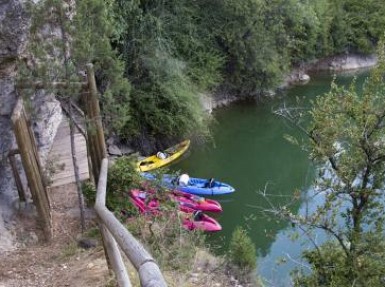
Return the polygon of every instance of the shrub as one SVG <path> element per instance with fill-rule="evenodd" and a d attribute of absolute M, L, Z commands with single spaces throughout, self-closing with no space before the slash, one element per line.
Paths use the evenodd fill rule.
<path fill-rule="evenodd" d="M 94 185 L 94 184 L 89 181 L 86 181 L 82 183 L 82 192 L 86 200 L 87 205 L 89 206 L 93 206 L 95 202 L 96 198 L 96 189 Z"/>
<path fill-rule="evenodd" d="M 246 230 L 241 227 L 237 227 L 233 233 L 230 243 L 229 250 L 229 257 L 230 263 L 240 268 L 242 272 L 248 273 L 252 271 L 256 268 L 256 250 L 254 245 L 251 239 L 248 235 Z"/>
<path fill-rule="evenodd" d="M 180 216 L 175 206 L 168 205 L 162 212 L 162 216 L 144 216 L 140 215 L 133 220 L 127 220 L 127 227 L 149 250 L 163 269 L 187 271 L 191 270 L 197 249 L 204 246 L 205 236 L 203 232 L 198 230 L 188 231 L 183 228 Z"/>
<path fill-rule="evenodd" d="M 107 188 L 107 207 L 111 210 L 119 212 L 123 211 L 130 213 L 132 207 L 129 201 L 129 196 L 128 191 L 132 188 L 138 187 L 140 182 L 140 176 L 136 171 L 133 162 L 134 162 L 132 157 L 121 157 L 115 161 L 113 165 L 109 169 L 108 173 Z"/>

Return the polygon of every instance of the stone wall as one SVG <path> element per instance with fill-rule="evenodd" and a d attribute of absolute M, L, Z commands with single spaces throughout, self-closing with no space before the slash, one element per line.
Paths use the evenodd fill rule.
<path fill-rule="evenodd" d="M 1 157 L 0 166 L 0 195 L 10 190 L 13 185 L 12 177 L 10 171 L 6 157 L 8 150 L 15 147 L 10 118 L 17 98 L 15 87 L 16 67 L 16 61 L 25 50 L 28 27 L 28 18 L 23 8 L 23 4 L 21 0 L 0 0 L 0 153 Z"/>
<path fill-rule="evenodd" d="M 17 204 L 17 193 L 8 161 L 7 154 L 10 149 L 17 148 L 11 125 L 11 115 L 18 97 L 15 87 L 17 72 L 17 68 L 16 63 L 18 59 L 26 58 L 26 47 L 28 43 L 29 17 L 24 8 L 25 0 L 0 0 L 0 251 L 11 248 L 12 240 L 9 232 L 5 232 L 10 229 L 13 223 L 13 213 Z M 33 110 L 32 123 L 43 161 L 43 163 L 49 150 L 59 124 L 62 118 L 62 114 L 59 102 L 56 100 L 54 95 L 39 91 L 30 98 Z"/>

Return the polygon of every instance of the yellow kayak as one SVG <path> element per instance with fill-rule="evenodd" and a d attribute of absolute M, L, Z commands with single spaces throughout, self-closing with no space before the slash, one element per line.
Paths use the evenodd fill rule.
<path fill-rule="evenodd" d="M 137 163 L 137 171 L 139 171 L 143 172 L 152 170 L 166 165 L 178 158 L 187 150 L 190 144 L 190 140 L 186 140 L 182 142 L 163 151 L 159 152 L 155 155 L 153 155 L 142 160 L 138 162 Z"/>

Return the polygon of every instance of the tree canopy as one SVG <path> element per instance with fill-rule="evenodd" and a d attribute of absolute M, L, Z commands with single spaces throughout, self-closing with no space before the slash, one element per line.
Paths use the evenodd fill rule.
<path fill-rule="evenodd" d="M 298 0 L 228 0 L 198 1 L 94 0 L 77 1 L 75 9 L 67 8 L 70 16 L 64 19 L 70 45 L 71 56 L 69 60 L 72 75 L 76 76 L 77 70 L 82 70 L 85 62 L 93 62 L 97 69 L 98 86 L 102 96 L 101 101 L 104 118 L 108 131 L 128 140 L 139 148 L 143 148 L 144 139 L 153 144 L 161 139 L 168 141 L 196 135 L 208 135 L 208 122 L 200 103 L 200 94 L 219 91 L 242 97 L 249 96 L 258 97 L 266 91 L 277 88 L 283 75 L 293 67 L 324 56 L 351 52 L 372 53 L 379 39 L 385 18 L 385 7 L 380 0 L 361 1 L 353 0 L 322 0 L 318 1 Z M 40 8 L 61 4 L 55 0 L 45 0 L 36 4 L 39 16 L 44 15 L 38 22 L 53 20 L 48 9 Z M 47 42 L 37 41 L 34 50 L 35 56 L 42 55 L 41 51 L 54 48 Z"/>
<path fill-rule="evenodd" d="M 312 267 L 313 273 L 309 274 L 299 272 L 295 278 L 296 286 L 383 286 L 385 266 L 383 262 L 385 255 L 384 242 L 383 244 L 385 218 L 383 211 L 385 207 L 385 143 L 384 139 L 385 127 L 385 53 L 383 41 L 378 48 L 379 64 L 367 79 L 361 93 L 354 82 L 347 88 L 333 83 L 330 92 L 317 98 L 310 112 L 295 115 L 287 110 L 282 110 L 278 112 L 297 125 L 310 139 L 310 157 L 319 164 L 319 175 L 315 181 L 316 194 L 324 199 L 313 211 L 305 215 L 293 215 L 288 208 L 277 208 L 274 212 L 298 225 L 314 245 L 314 249 L 306 251 L 303 255 Z M 313 240 L 312 231 L 321 229 L 329 235 L 329 240 L 319 245 Z M 304 126 L 301 118 L 308 115 L 312 118 L 309 126 Z"/>

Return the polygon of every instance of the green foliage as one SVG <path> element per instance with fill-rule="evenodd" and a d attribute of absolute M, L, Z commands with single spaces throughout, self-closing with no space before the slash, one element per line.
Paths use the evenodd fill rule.
<path fill-rule="evenodd" d="M 82 183 L 82 191 L 83 195 L 85 198 L 88 205 L 89 206 L 93 206 L 95 202 L 96 198 L 96 189 L 94 185 L 89 181 L 86 181 Z"/>
<path fill-rule="evenodd" d="M 316 249 L 304 253 L 304 257 L 311 265 L 314 272 L 310 274 L 301 272 L 297 274 L 297 286 L 350 286 L 354 281 L 354 286 L 383 286 L 383 266 L 382 261 L 385 256 L 385 250 L 383 242 L 385 219 L 383 211 L 385 207 L 385 197 L 383 191 L 385 187 L 385 142 L 383 136 L 385 132 L 385 46 L 381 40 L 378 49 L 379 65 L 374 69 L 359 93 L 355 81 L 348 87 L 339 86 L 332 82 L 331 92 L 317 98 L 310 112 L 312 120 L 309 126 L 302 126 L 304 116 L 290 118 L 310 139 L 310 156 L 319 166 L 319 176 L 315 181 L 316 190 L 323 193 L 323 200 L 312 213 L 302 216 L 291 213 L 288 208 L 282 207 L 273 212 L 285 218 L 299 226 Z M 311 235 L 315 229 L 321 229 L 329 235 L 329 241 L 319 247 Z M 289 112 L 286 117 L 292 117 Z"/>
<path fill-rule="evenodd" d="M 107 187 L 107 207 L 114 212 L 134 235 L 137 238 L 150 249 L 151 254 L 155 257 L 163 269 L 172 269 L 189 270 L 197 248 L 204 246 L 204 235 L 199 231 L 187 231 L 182 226 L 182 216 L 187 216 L 179 212 L 175 203 L 169 200 L 168 193 L 169 191 L 159 187 L 159 182 L 151 183 L 143 183 L 141 178 L 136 171 L 133 163 L 133 159 L 128 157 L 123 157 L 116 160 L 114 164 L 109 168 Z M 155 193 L 149 194 L 148 199 L 155 197 L 160 203 L 162 214 L 157 216 L 149 214 L 141 215 L 131 203 L 129 193 L 132 188 L 143 188 L 144 185 L 146 190 L 153 190 Z M 162 171 L 158 171 L 157 176 L 162 177 Z"/>
<path fill-rule="evenodd" d="M 380 37 L 385 20 L 385 7 L 380 0 L 361 1 L 353 0 L 322 0 L 318 1 L 286 0 L 271 0 L 181 1 L 85 0 L 77 3 L 75 12 L 66 2 L 55 0 L 44 0 L 30 6 L 32 17 L 30 51 L 34 58 L 32 71 L 30 63 L 20 63 L 21 79 L 37 79 L 47 81 L 58 79 L 80 81 L 78 71 L 84 71 L 84 65 L 89 62 L 95 65 L 105 127 L 108 133 L 115 133 L 132 142 L 143 143 L 143 138 L 171 140 L 198 135 L 208 136 L 208 120 L 201 108 L 199 94 L 217 88 L 241 96 L 259 96 L 262 92 L 277 87 L 283 74 L 293 65 L 299 65 L 315 58 L 349 51 L 370 53 Z M 62 96 L 79 94 L 74 89 L 61 92 Z"/>
<path fill-rule="evenodd" d="M 230 262 L 239 268 L 246 273 L 253 271 L 256 267 L 256 250 L 254 245 L 251 239 L 247 234 L 246 230 L 241 227 L 237 227 L 234 231 L 230 242 L 229 251 L 229 256 Z"/>
<path fill-rule="evenodd" d="M 129 193 L 130 189 L 140 186 L 140 177 L 136 170 L 133 162 L 133 158 L 129 157 L 119 157 L 109 169 L 108 173 L 107 186 L 107 198 L 106 202 L 109 209 L 118 213 L 122 211 L 126 212 L 129 214 L 133 212 L 133 208 L 129 201 Z"/>
<path fill-rule="evenodd" d="M 191 41 L 186 44 L 180 36 L 190 35 L 194 40 L 197 32 L 188 31 L 188 26 L 182 24 L 190 10 L 177 2 L 168 4 L 157 2 L 145 3 L 129 1 L 116 1 L 116 16 L 118 24 L 121 29 L 121 34 L 117 46 L 126 61 L 126 74 L 133 84 L 132 98 L 130 104 L 133 111 L 133 120 L 126 126 L 122 133 L 127 137 L 133 134 L 138 135 L 145 133 L 149 136 L 172 138 L 189 136 L 198 133 L 207 134 L 207 124 L 206 117 L 201 108 L 198 95 L 198 86 L 207 86 L 209 82 L 214 82 L 218 76 L 211 75 L 211 79 L 200 77 L 201 73 L 208 75 L 213 73 L 205 72 L 201 66 L 198 74 L 194 65 L 186 65 L 182 58 L 178 58 L 181 50 L 188 51 L 193 48 L 192 45 L 206 46 L 197 41 Z M 210 60 L 198 59 L 206 64 L 209 71 L 213 70 L 212 64 L 219 60 L 217 56 L 211 57 L 209 52 L 202 51 Z M 195 78 L 192 74 L 198 75 Z M 179 13 L 174 13 L 177 9 Z"/>
<path fill-rule="evenodd" d="M 34 80 L 44 81 L 48 84 L 52 81 L 80 82 L 84 80 L 79 71 L 85 71 L 85 64 L 90 63 L 94 64 L 99 89 L 102 93 L 101 102 L 103 118 L 107 128 L 107 132 L 119 132 L 122 127 L 126 125 L 130 117 L 129 99 L 130 91 L 130 85 L 127 79 L 123 78 L 124 66 L 111 46 L 110 39 L 116 35 L 110 13 L 112 3 L 101 0 L 86 0 L 76 3 L 76 11 L 74 12 L 74 7 L 65 2 L 56 0 L 45 0 L 33 4 L 29 2 L 29 10 L 32 16 L 28 51 L 33 60 L 29 63 L 19 62 L 19 81 Z M 65 90 L 53 91 L 59 98 L 79 100 L 80 89 L 66 88 Z"/>
<path fill-rule="evenodd" d="M 113 49 L 110 42 L 117 34 L 114 21 L 111 13 L 113 1 L 95 0 L 85 0 L 76 2 L 76 12 L 73 19 L 72 32 L 73 41 L 71 54 L 74 60 L 78 70 L 84 70 L 86 63 L 93 63 L 95 67 L 99 91 L 102 93 L 101 100 L 102 113 L 107 133 L 112 132 L 119 134 L 124 126 L 130 121 L 130 98 L 131 86 L 127 79 L 123 78 L 124 70 L 124 64 L 118 57 L 117 53 Z"/>
<path fill-rule="evenodd" d="M 356 286 L 364 286 L 379 287 L 384 285 L 383 276 L 385 270 L 385 266 L 383 263 L 385 246 L 382 242 L 378 242 L 375 246 L 367 245 L 367 249 L 365 253 L 359 255 L 356 261 L 357 265 L 350 269 L 351 265 L 343 250 L 336 244 L 329 242 L 320 247 L 320 252 L 312 250 L 304 251 L 303 256 L 309 263 L 313 271 L 310 276 L 306 271 L 297 270 L 293 272 L 294 282 L 295 286 L 311 287 L 326 286 L 351 286 L 353 281 Z"/>
<path fill-rule="evenodd" d="M 177 212 L 176 207 L 170 206 L 162 211 L 162 216 L 144 217 L 140 215 L 133 220 L 127 220 L 127 228 L 144 244 L 149 248 L 151 253 L 156 259 L 162 268 L 162 270 L 173 270 L 190 271 L 193 264 L 193 260 L 198 249 L 204 247 L 205 236 L 202 231 L 195 230 L 193 231 L 187 231 L 182 226 L 182 217 L 181 213 Z"/>

